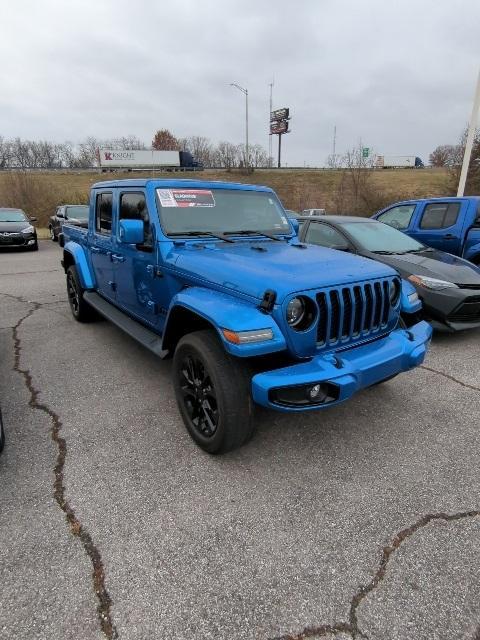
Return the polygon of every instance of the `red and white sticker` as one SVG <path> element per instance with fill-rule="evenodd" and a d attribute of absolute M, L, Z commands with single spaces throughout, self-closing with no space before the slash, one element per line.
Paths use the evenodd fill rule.
<path fill-rule="evenodd" d="M 199 189 L 157 189 L 157 193 L 161 206 L 165 208 L 183 207 L 215 207 L 215 202 L 213 194 L 211 190 Z"/>

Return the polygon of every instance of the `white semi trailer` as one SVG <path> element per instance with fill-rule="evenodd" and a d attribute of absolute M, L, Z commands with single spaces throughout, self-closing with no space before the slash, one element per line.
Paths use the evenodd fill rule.
<path fill-rule="evenodd" d="M 187 151 L 162 151 L 150 149 L 151 150 L 124 150 L 104 148 L 97 149 L 97 155 L 100 168 L 104 171 L 119 169 L 135 170 L 163 168 L 174 170 L 197 170 L 202 168 L 200 164 L 194 160 L 191 154 Z"/>
<path fill-rule="evenodd" d="M 411 155 L 383 155 L 377 156 L 376 163 L 377 168 L 421 168 L 424 166 L 422 161 L 419 157 Z"/>

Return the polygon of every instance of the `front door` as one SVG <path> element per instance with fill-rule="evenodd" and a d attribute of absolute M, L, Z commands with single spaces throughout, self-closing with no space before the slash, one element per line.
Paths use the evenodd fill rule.
<path fill-rule="evenodd" d="M 123 191 L 119 192 L 118 213 L 118 220 L 127 219 L 142 219 L 144 224 L 144 243 L 135 245 L 120 243 L 117 232 L 115 250 L 112 255 L 114 261 L 117 303 L 129 313 L 155 328 L 161 329 L 165 318 L 165 310 L 162 306 L 162 301 L 166 299 L 166 287 L 164 278 L 158 268 L 157 253 L 153 227 L 150 223 L 150 218 L 144 192 L 139 191 Z"/>

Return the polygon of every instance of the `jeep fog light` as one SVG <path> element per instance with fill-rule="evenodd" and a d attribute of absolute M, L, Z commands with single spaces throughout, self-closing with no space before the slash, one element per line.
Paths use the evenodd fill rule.
<path fill-rule="evenodd" d="M 227 341 L 236 344 L 247 344 L 261 342 L 271 340 L 273 339 L 273 333 L 272 329 L 263 329 L 244 331 L 237 332 L 226 329 L 222 330 L 223 335 Z"/>

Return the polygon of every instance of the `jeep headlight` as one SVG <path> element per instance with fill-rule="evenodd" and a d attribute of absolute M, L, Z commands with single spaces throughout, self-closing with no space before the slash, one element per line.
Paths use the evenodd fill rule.
<path fill-rule="evenodd" d="M 400 297 L 401 290 L 401 286 L 398 280 L 395 279 L 390 282 L 389 289 L 389 296 L 391 307 L 395 307 Z"/>
<path fill-rule="evenodd" d="M 303 318 L 305 313 L 305 304 L 301 297 L 295 297 L 288 303 L 286 311 L 286 317 L 288 325 L 292 327 L 299 325 Z"/>
<path fill-rule="evenodd" d="M 34 233 L 34 227 L 31 225 L 29 225 L 21 231 L 21 233 L 27 235 L 33 233 Z"/>

